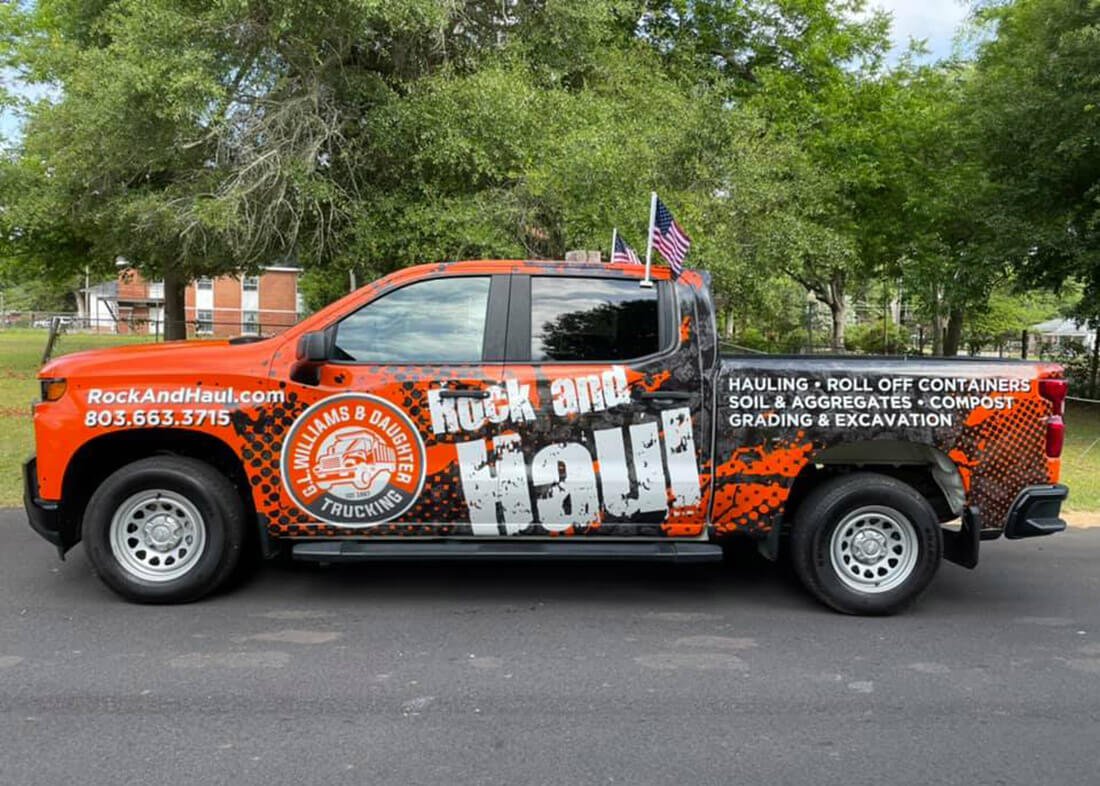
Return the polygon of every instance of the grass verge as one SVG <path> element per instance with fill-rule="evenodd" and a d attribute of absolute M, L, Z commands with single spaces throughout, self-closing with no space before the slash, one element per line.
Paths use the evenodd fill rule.
<path fill-rule="evenodd" d="M 1071 401 L 1067 403 L 1066 418 L 1066 442 L 1063 452 L 1061 482 L 1070 487 L 1070 496 L 1065 508 L 1075 511 L 1100 511 L 1100 404 L 1088 404 Z"/>
<path fill-rule="evenodd" d="M 21 464 L 34 451 L 30 404 L 39 394 L 35 376 L 40 366 L 48 330 L 8 328 L 0 330 L 0 507 L 14 507 L 22 505 L 22 485 Z M 60 336 L 55 346 L 54 356 L 90 349 L 151 340 L 153 336 L 121 336 L 109 334 L 74 334 Z"/>

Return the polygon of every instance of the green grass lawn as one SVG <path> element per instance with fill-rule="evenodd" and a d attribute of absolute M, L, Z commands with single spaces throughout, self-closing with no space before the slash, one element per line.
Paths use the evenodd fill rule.
<path fill-rule="evenodd" d="M 1072 402 L 1068 402 L 1066 417 L 1067 436 L 1064 450 L 1061 481 L 1070 487 L 1070 497 L 1067 504 L 1068 509 L 1078 511 L 1100 511 L 1100 405 Z"/>
<path fill-rule="evenodd" d="M 9 328 L 0 330 L 0 508 L 22 505 L 22 487 L 21 464 L 34 451 L 30 409 L 30 403 L 38 397 L 38 387 L 35 376 L 39 368 L 48 333 L 46 329 L 30 329 Z M 61 335 L 55 346 L 54 356 L 95 348 L 152 340 L 152 336 L 122 336 L 103 334 L 81 334 Z"/>
<path fill-rule="evenodd" d="M 21 463 L 34 451 L 29 403 L 38 396 L 36 377 L 48 331 L 25 329 L 0 329 L 0 508 L 22 505 Z M 1069 402 L 1066 418 L 1067 439 L 1063 457 L 1062 481 L 1072 489 L 1068 509 L 1080 511 L 1100 511 L 1100 406 Z M 151 340 L 151 336 L 129 336 L 74 334 L 61 336 L 55 348 L 54 356 L 87 349 Z"/>

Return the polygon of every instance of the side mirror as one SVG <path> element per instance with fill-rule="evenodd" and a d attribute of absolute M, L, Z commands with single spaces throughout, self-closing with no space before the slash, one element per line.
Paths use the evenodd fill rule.
<path fill-rule="evenodd" d="M 329 359 L 329 344 L 325 332 L 316 331 L 304 334 L 299 339 L 297 347 L 297 361 L 305 363 L 322 363 Z"/>

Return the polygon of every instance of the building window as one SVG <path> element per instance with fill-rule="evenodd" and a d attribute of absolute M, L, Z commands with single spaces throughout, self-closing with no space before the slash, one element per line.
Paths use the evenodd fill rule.
<path fill-rule="evenodd" d="M 259 286 L 259 276 L 245 276 L 242 280 L 242 290 L 248 292 L 258 292 Z"/>
<path fill-rule="evenodd" d="M 210 310 L 198 310 L 196 313 L 196 334 L 201 335 L 208 335 L 213 333 L 213 312 Z"/>
<path fill-rule="evenodd" d="M 156 300 L 164 299 L 164 281 L 153 281 L 149 283 L 148 290 L 148 295 L 149 299 Z"/>
<path fill-rule="evenodd" d="M 242 311 L 242 335 L 258 335 L 260 330 L 259 319 L 259 314 L 255 311 Z"/>
<path fill-rule="evenodd" d="M 213 286 L 213 280 L 209 277 L 200 277 L 196 282 L 196 286 L 198 290 L 212 290 Z"/>

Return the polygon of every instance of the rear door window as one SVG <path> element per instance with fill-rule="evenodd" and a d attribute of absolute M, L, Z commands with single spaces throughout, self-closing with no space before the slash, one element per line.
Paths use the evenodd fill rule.
<path fill-rule="evenodd" d="M 661 350 L 658 288 L 641 288 L 636 280 L 537 276 L 531 278 L 531 362 L 558 361 L 583 362 L 625 361 L 654 354 Z"/>

